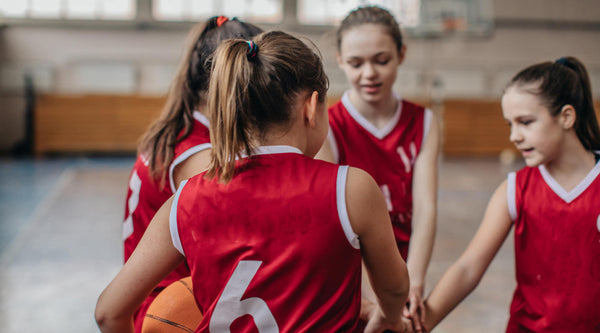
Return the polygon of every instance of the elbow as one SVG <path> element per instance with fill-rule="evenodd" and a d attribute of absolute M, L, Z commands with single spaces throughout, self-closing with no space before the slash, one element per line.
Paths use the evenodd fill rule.
<path fill-rule="evenodd" d="M 472 264 L 465 262 L 459 261 L 454 265 L 452 269 L 456 271 L 459 276 L 461 276 L 460 280 L 463 286 L 461 287 L 469 293 L 475 289 L 481 280 L 485 271 L 486 270 L 479 269 Z"/>
<path fill-rule="evenodd" d="M 95 320 L 101 332 L 110 332 L 115 331 L 115 327 L 122 327 L 121 323 L 126 319 L 123 318 L 123 314 L 120 314 L 109 306 L 103 303 L 101 297 L 96 306 L 94 314 Z"/>
<path fill-rule="evenodd" d="M 399 275 L 399 278 L 393 287 L 383 291 L 403 304 L 404 304 L 409 295 L 410 285 L 410 280 L 407 268 L 405 265 Z"/>
<path fill-rule="evenodd" d="M 109 314 L 99 302 L 96 306 L 94 316 L 95 316 L 95 320 L 97 324 L 101 331 L 103 331 L 103 328 L 106 328 L 109 321 L 110 316 Z"/>

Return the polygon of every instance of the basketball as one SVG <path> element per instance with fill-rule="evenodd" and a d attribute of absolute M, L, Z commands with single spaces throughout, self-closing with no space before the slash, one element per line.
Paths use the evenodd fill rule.
<path fill-rule="evenodd" d="M 186 277 L 171 284 L 162 291 L 159 294 L 149 307 L 143 322 L 142 329 L 142 333 L 171 333 L 194 332 L 196 328 L 202 319 L 202 315 L 196 304 L 192 289 L 192 284 L 191 277 Z"/>

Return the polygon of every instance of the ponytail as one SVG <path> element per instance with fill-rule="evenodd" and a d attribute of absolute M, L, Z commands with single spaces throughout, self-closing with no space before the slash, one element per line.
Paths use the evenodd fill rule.
<path fill-rule="evenodd" d="M 565 57 L 558 60 L 566 59 L 565 66 L 574 71 L 578 75 L 581 94 L 581 102 L 579 108 L 581 109 L 576 115 L 575 128 L 578 138 L 587 150 L 600 150 L 600 131 L 593 100 L 591 92 L 591 85 L 587 71 L 584 65 L 575 57 Z M 577 113 L 577 106 L 574 106 Z"/>
<path fill-rule="evenodd" d="M 213 80 L 210 85 L 208 107 L 211 111 L 210 123 L 211 127 L 212 158 L 207 176 L 211 178 L 217 176 L 224 182 L 228 182 L 233 176 L 236 157 L 241 157 L 242 151 L 250 156 L 252 150 L 251 137 L 251 129 L 253 120 L 248 108 L 249 103 L 248 88 L 250 84 L 251 69 L 249 64 L 250 60 L 247 56 L 248 44 L 242 40 L 232 40 L 224 42 L 217 52 L 214 59 L 213 73 L 219 80 Z"/>
<path fill-rule="evenodd" d="M 328 80 L 319 57 L 300 40 L 284 32 L 274 31 L 261 34 L 251 41 L 238 39 L 225 41 L 218 48 L 214 56 L 212 73 L 219 80 L 211 80 L 208 95 L 208 106 L 210 113 L 212 153 L 211 161 L 206 177 L 217 178 L 225 184 L 234 177 L 236 158 L 244 155 L 251 156 L 256 145 L 272 127 L 289 125 L 293 119 L 292 112 L 299 96 L 306 92 L 318 91 L 319 95 L 319 102 L 324 104 L 328 84 Z"/>
<path fill-rule="evenodd" d="M 179 64 L 176 76 L 168 92 L 166 102 L 158 119 L 151 125 L 142 138 L 138 149 L 140 154 L 145 155 L 151 177 L 160 181 L 160 188 L 164 187 L 169 167 L 173 160 L 175 146 L 189 136 L 193 128 L 194 123 L 193 112 L 205 103 L 205 97 L 211 75 L 211 61 L 212 55 L 221 41 L 232 38 L 249 38 L 260 33 L 261 29 L 251 24 L 221 16 L 209 19 L 205 24 L 198 24 L 193 27 L 188 36 L 186 42 L 187 48 L 183 58 Z"/>

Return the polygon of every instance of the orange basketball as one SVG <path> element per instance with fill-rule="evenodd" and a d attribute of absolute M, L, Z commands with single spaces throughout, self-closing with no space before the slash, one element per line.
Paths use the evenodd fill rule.
<path fill-rule="evenodd" d="M 202 315 L 196 304 L 193 294 L 191 278 L 187 277 L 171 284 L 162 291 L 158 295 L 149 307 L 142 325 L 142 333 L 171 333 L 194 332 L 194 331 L 202 319 Z"/>

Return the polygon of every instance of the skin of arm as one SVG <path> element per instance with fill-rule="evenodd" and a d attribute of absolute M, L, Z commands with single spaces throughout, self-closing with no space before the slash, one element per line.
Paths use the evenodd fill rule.
<path fill-rule="evenodd" d="M 408 295 L 409 285 L 408 272 L 404 261 L 398 252 L 392 230 L 391 223 L 383 195 L 374 180 L 365 172 L 356 168 L 349 168 L 346 189 L 346 199 L 349 217 L 353 230 L 359 236 L 363 261 L 377 299 L 377 313 L 372 316 L 364 332 L 379 332 L 379 329 L 389 329 L 403 332 L 404 323 L 401 319 L 401 312 Z"/>
<path fill-rule="evenodd" d="M 420 330 L 424 312 L 423 298 L 425 277 L 433 249 L 436 232 L 437 186 L 437 171 L 439 147 L 439 125 L 435 115 L 431 120 L 430 129 L 424 145 L 415 162 L 413 180 L 413 206 L 412 233 L 409 248 L 407 262 L 411 285 L 408 301 L 410 305 L 405 314 L 410 316 L 415 322 L 415 329 Z"/>
<path fill-rule="evenodd" d="M 146 297 L 165 276 L 185 259 L 172 244 L 169 227 L 169 215 L 173 197 L 159 209 L 132 255 L 117 275 L 104 290 L 98 299 L 95 311 L 96 322 L 102 332 L 133 332 L 133 314 Z"/>
<path fill-rule="evenodd" d="M 512 221 L 509 214 L 507 199 L 507 183 L 505 180 L 497 189 L 490 200 L 485 213 L 484 218 L 478 230 L 468 246 L 461 256 L 447 271 L 436 285 L 425 302 L 425 310 L 427 314 L 425 321 L 425 326 L 428 330 L 432 329 L 462 301 L 477 285 L 507 236 L 512 226 Z"/>
<path fill-rule="evenodd" d="M 173 172 L 173 179 L 174 179 L 176 188 L 179 188 L 179 184 L 183 181 L 188 179 L 194 176 L 207 170 L 209 166 L 211 158 L 211 149 L 205 149 L 190 156 L 186 159 L 176 166 Z"/>

